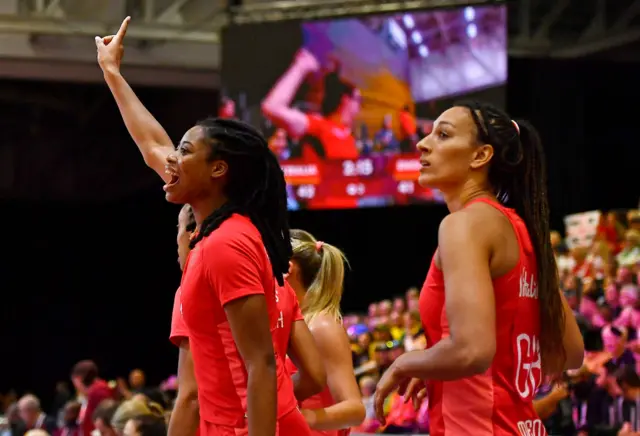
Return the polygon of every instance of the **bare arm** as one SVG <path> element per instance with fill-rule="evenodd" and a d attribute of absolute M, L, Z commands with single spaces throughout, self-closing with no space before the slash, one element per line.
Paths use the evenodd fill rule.
<path fill-rule="evenodd" d="M 536 413 L 540 418 L 540 419 L 545 420 L 555 413 L 559 402 L 568 396 L 568 393 L 565 386 L 554 388 L 549 394 L 542 398 L 533 401 L 533 406 Z"/>
<path fill-rule="evenodd" d="M 199 423 L 199 405 L 198 400 L 197 385 L 194 372 L 193 361 L 188 340 L 183 340 L 179 349 L 178 374 L 178 392 L 174 408 L 170 419 L 168 431 L 168 436 L 195 436 Z"/>
<path fill-rule="evenodd" d="M 151 168 L 167 183 L 171 177 L 165 173 L 166 156 L 174 150 L 173 143 L 164 129 L 145 107 L 120 73 L 120 63 L 124 52 L 123 41 L 131 18 L 127 17 L 123 22 L 117 34 L 103 38 L 96 37 L 96 44 L 98 51 L 98 61 L 103 72 L 105 80 L 118 106 L 128 131 L 142 154 L 146 164 Z"/>
<path fill-rule="evenodd" d="M 577 369 L 582 366 L 584 359 L 584 341 L 580 331 L 574 314 L 561 290 L 560 293 L 562 299 L 565 319 L 565 327 L 563 339 L 563 343 L 566 355 L 566 360 L 564 370 Z"/>
<path fill-rule="evenodd" d="M 141 102 L 119 71 L 107 71 L 103 74 L 118 106 L 128 131 L 139 149 L 147 166 L 151 168 L 167 183 L 171 177 L 165 173 L 166 157 L 175 150 L 174 145 L 165 130 Z"/>
<path fill-rule="evenodd" d="M 450 335 L 439 342 L 428 350 L 410 352 L 396 360 L 398 375 L 405 378 L 413 377 L 422 379 L 451 380 L 466 377 L 485 372 L 489 367 L 494 357 L 496 348 L 495 313 L 495 300 L 489 263 L 491 246 L 486 232 L 478 232 L 480 218 L 464 210 L 447 216 L 442 222 L 439 231 L 439 253 L 445 284 L 446 315 L 449 323 Z"/>
<path fill-rule="evenodd" d="M 312 332 L 322 357 L 327 373 L 327 383 L 331 394 L 335 402 L 332 406 L 321 409 L 307 410 L 302 411 L 311 428 L 315 430 L 333 430 L 344 429 L 362 424 L 366 416 L 366 412 L 355 377 L 349 341 L 343 327 L 334 320 L 330 319 L 325 319 L 320 316 L 314 322 Z"/>
<path fill-rule="evenodd" d="M 298 320 L 293 323 L 291 331 L 288 354 L 298 371 L 292 378 L 294 385 L 294 392 L 297 400 L 300 402 L 309 397 L 320 392 L 326 384 L 326 373 L 323 365 L 321 356 L 317 348 L 313 337 L 304 320 Z"/>
<path fill-rule="evenodd" d="M 318 69 L 318 63 L 314 56 L 303 48 L 296 56 L 292 64 L 276 83 L 262 103 L 262 111 L 265 116 L 276 124 L 285 128 L 290 135 L 296 137 L 302 137 L 308 128 L 308 120 L 306 115 L 297 109 L 290 107 L 295 94 L 307 75 L 311 72 Z"/>
<path fill-rule="evenodd" d="M 249 436 L 274 436 L 276 432 L 276 416 L 277 396 L 276 365 L 272 340 L 266 300 L 264 295 L 258 294 L 233 300 L 226 304 L 224 308 L 237 348 L 244 362 L 248 376 L 247 391 L 247 407 Z"/>

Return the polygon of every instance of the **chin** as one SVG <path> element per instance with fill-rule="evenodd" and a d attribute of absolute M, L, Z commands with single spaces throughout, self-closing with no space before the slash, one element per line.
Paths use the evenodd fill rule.
<path fill-rule="evenodd" d="M 188 203 L 184 197 L 175 192 L 167 192 L 166 191 L 165 196 L 166 201 L 173 204 L 177 204 L 181 205 L 186 204 Z"/>
<path fill-rule="evenodd" d="M 427 174 L 421 173 L 418 178 L 418 183 L 421 187 L 430 188 L 437 188 L 437 185 L 436 187 L 437 182 L 433 177 Z"/>

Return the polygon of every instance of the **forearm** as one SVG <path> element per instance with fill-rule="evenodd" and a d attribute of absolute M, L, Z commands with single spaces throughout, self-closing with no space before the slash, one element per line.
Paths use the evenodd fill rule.
<path fill-rule="evenodd" d="M 173 149 L 173 144 L 170 138 L 164 129 L 148 110 L 144 106 L 130 86 L 119 72 L 104 72 L 105 80 L 117 104 L 128 131 L 148 164 L 155 150 L 164 147 Z"/>
<path fill-rule="evenodd" d="M 540 419 L 545 420 L 551 416 L 556 411 L 560 398 L 557 398 L 552 392 L 550 394 L 540 399 L 533 401 L 533 406 L 536 413 L 540 418 Z"/>
<path fill-rule="evenodd" d="M 266 113 L 277 115 L 279 108 L 288 108 L 290 105 L 296 93 L 306 76 L 306 72 L 295 64 L 290 67 L 276 83 L 263 102 L 263 108 Z"/>
<path fill-rule="evenodd" d="M 343 429 L 360 425 L 364 420 L 366 416 L 366 412 L 364 406 L 361 401 L 355 400 L 347 400 L 323 409 L 306 410 L 305 414 L 310 427 L 315 430 L 326 431 Z"/>
<path fill-rule="evenodd" d="M 247 369 L 248 374 L 247 397 L 247 407 L 249 436 L 274 436 L 276 431 L 277 397 L 276 366 L 274 361 L 273 366 L 266 363 L 258 365 L 253 365 Z"/>
<path fill-rule="evenodd" d="M 474 353 L 463 347 L 458 346 L 448 337 L 443 339 L 432 347 L 426 350 L 420 350 L 407 353 L 396 360 L 395 369 L 400 377 L 407 378 L 418 378 L 424 380 L 454 380 L 478 374 L 484 372 L 486 365 L 474 357 Z"/>
<path fill-rule="evenodd" d="M 199 423 L 199 407 L 197 397 L 193 398 L 182 396 L 179 393 L 173 410 L 171 416 L 168 429 L 168 436 L 195 436 Z"/>

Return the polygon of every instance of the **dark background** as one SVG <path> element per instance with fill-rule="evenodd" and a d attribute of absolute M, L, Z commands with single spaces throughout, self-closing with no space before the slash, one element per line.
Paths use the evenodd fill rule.
<path fill-rule="evenodd" d="M 54 83 L 0 82 L 0 239 L 3 248 L 0 260 L 0 392 L 12 387 L 32 390 L 47 399 L 56 380 L 67 378 L 72 364 L 83 358 L 95 358 L 107 378 L 124 375 L 134 367 L 144 368 L 154 383 L 176 370 L 177 352 L 168 342 L 171 304 L 180 277 L 176 261 L 175 229 L 178 208 L 164 202 L 160 181 L 142 162 L 118 115 L 117 108 L 105 86 Z M 569 61 L 513 60 L 510 65 L 507 107 L 513 115 L 528 118 L 541 130 L 548 154 L 553 227 L 560 228 L 564 214 L 599 208 L 635 207 L 638 203 L 637 163 L 640 159 L 637 134 L 638 65 L 603 63 L 595 60 Z M 366 309 L 367 303 L 403 292 L 408 286 L 421 284 L 436 243 L 437 225 L 446 212 L 441 206 L 292 213 L 291 222 L 344 249 L 351 262 L 344 300 L 344 310 Z M 199 118 L 216 112 L 217 95 L 208 92 L 165 89 L 138 89 L 141 99 L 165 126 L 175 141 Z M 260 71 L 251 72 L 260 81 Z"/>

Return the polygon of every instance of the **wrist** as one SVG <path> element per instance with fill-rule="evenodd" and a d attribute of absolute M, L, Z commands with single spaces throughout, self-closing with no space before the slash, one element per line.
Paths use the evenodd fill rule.
<path fill-rule="evenodd" d="M 121 74 L 119 68 L 115 66 L 110 66 L 103 69 L 103 75 L 105 79 L 110 79 L 114 78 L 121 77 Z"/>

